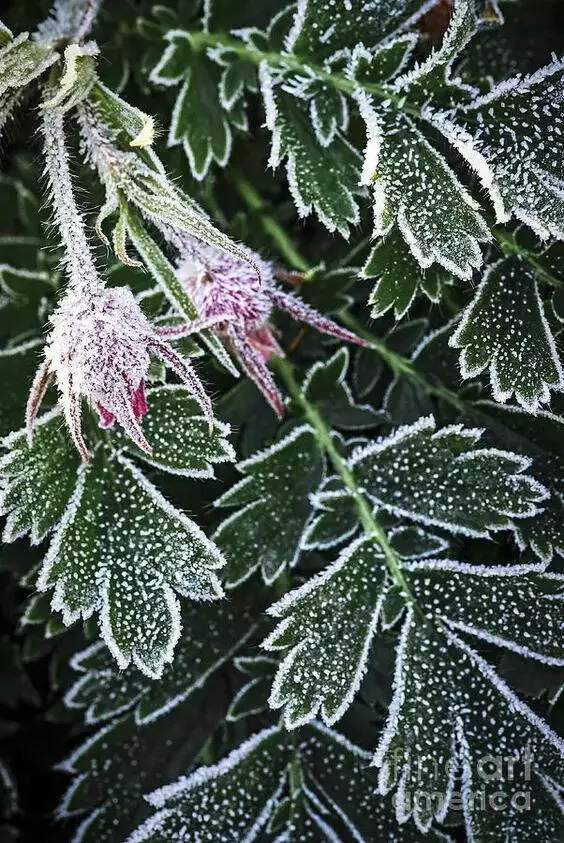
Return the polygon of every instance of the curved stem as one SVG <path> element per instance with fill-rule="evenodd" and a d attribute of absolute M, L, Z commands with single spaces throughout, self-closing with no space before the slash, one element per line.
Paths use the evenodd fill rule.
<path fill-rule="evenodd" d="M 263 61 L 281 70 L 287 69 L 303 73 L 304 69 L 304 60 L 290 54 L 260 50 L 251 47 L 239 40 L 225 34 L 205 32 L 190 32 L 189 37 L 193 48 L 203 50 L 210 48 L 224 47 L 234 52 L 242 58 L 258 66 Z M 388 102 L 394 107 L 417 118 L 422 119 L 420 109 L 405 103 L 405 97 L 398 94 L 386 86 L 375 83 L 363 82 L 361 86 L 365 91 L 380 100 Z M 329 83 L 342 92 L 352 95 L 359 87 L 359 83 L 341 73 L 329 72 L 319 65 L 308 61 L 307 65 L 314 73 L 316 77 Z"/>
<path fill-rule="evenodd" d="M 348 466 L 346 461 L 335 446 L 331 430 L 316 407 L 308 402 L 302 393 L 295 377 L 292 364 L 286 359 L 278 357 L 271 360 L 282 378 L 290 394 L 314 429 L 320 446 L 325 450 L 334 468 L 353 498 L 365 534 L 374 539 L 381 548 L 387 566 L 394 581 L 400 588 L 407 602 L 415 606 L 415 602 L 403 573 L 399 558 L 389 543 L 386 534 L 372 511 L 372 507 L 357 484 L 353 473 Z"/>

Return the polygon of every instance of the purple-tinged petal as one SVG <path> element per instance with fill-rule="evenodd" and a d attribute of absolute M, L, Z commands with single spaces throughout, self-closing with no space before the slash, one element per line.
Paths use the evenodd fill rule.
<path fill-rule="evenodd" d="M 210 425 L 213 425 L 213 414 L 212 403 L 201 382 L 191 365 L 166 343 L 156 339 L 151 341 L 149 346 L 152 351 L 176 373 L 192 394 L 201 407 Z"/>
<path fill-rule="evenodd" d="M 81 456 L 85 463 L 89 461 L 90 455 L 84 439 L 82 435 L 81 424 L 80 398 L 75 393 L 71 391 L 63 405 L 63 410 L 67 424 L 71 437 Z"/>
<path fill-rule="evenodd" d="M 283 399 L 262 356 L 248 341 L 242 328 L 237 325 L 228 325 L 227 333 L 231 341 L 233 348 L 242 367 L 246 373 L 256 384 L 279 418 L 283 418 L 284 412 Z"/>
<path fill-rule="evenodd" d="M 371 343 L 342 327 L 329 318 L 324 316 L 301 300 L 292 295 L 273 288 L 272 295 L 272 301 L 278 308 L 287 312 L 297 320 L 310 325 L 323 333 L 335 336 L 345 341 L 353 343 L 363 347 L 372 347 Z"/>
<path fill-rule="evenodd" d="M 200 332 L 227 321 L 229 321 L 229 316 L 221 315 L 215 315 L 208 318 L 197 319 L 189 323 L 185 323 L 181 325 L 171 326 L 161 326 L 155 328 L 155 333 L 162 338 L 173 339 L 184 337 Z"/>
<path fill-rule="evenodd" d="M 116 397 L 116 405 L 115 407 L 116 419 L 127 434 L 137 446 L 141 450 L 149 455 L 152 455 L 152 448 L 144 435 L 134 410 L 134 406 L 131 400 L 131 392 L 125 392 Z"/>
<path fill-rule="evenodd" d="M 51 371 L 49 361 L 45 359 L 39 367 L 35 375 L 29 395 L 26 408 L 26 425 L 28 441 L 31 446 L 34 422 L 41 404 L 53 375 Z"/>
<path fill-rule="evenodd" d="M 99 424 L 100 428 L 104 429 L 108 429 L 114 424 L 115 418 L 115 414 L 109 411 L 98 402 L 96 406 L 99 416 Z"/>

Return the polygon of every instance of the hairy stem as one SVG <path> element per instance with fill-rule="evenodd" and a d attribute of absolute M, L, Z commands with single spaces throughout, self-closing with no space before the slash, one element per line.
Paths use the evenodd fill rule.
<path fill-rule="evenodd" d="M 357 484 L 353 473 L 336 447 L 330 429 L 316 407 L 308 402 L 302 393 L 295 377 L 292 364 L 286 359 L 277 357 L 273 361 L 290 394 L 314 429 L 320 446 L 325 450 L 336 472 L 340 477 L 354 500 L 362 526 L 367 536 L 374 538 L 382 551 L 388 568 L 394 581 L 401 589 L 407 602 L 414 605 L 414 599 L 403 574 L 399 558 L 389 543 L 385 533 L 372 511 L 372 507 Z"/>
<path fill-rule="evenodd" d="M 57 109 L 42 108 L 42 130 L 44 137 L 45 170 L 49 181 L 55 221 L 65 250 L 64 262 L 70 286 L 83 294 L 92 294 L 100 291 L 104 285 L 97 271 L 85 231 L 83 217 L 77 206 L 74 195 L 67 148 L 65 142 L 63 113 Z M 45 94 L 45 101 L 51 97 L 48 89 Z"/>

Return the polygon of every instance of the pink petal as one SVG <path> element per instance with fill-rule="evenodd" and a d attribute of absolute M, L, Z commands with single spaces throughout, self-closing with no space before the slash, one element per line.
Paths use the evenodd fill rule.
<path fill-rule="evenodd" d="M 233 324 L 228 327 L 227 332 L 242 367 L 246 373 L 256 384 L 279 418 L 283 418 L 284 412 L 283 399 L 261 354 L 248 341 L 243 329 L 238 325 Z"/>
<path fill-rule="evenodd" d="M 372 347 L 371 343 L 359 337 L 352 332 L 340 326 L 332 320 L 324 316 L 304 302 L 294 296 L 275 289 L 272 293 L 272 300 L 277 307 L 289 313 L 297 320 L 310 325 L 323 333 L 335 336 L 343 340 L 368 348 Z"/>
<path fill-rule="evenodd" d="M 153 454 L 151 446 L 144 435 L 134 410 L 134 406 L 131 399 L 131 393 L 127 390 L 117 398 L 115 409 L 115 415 L 117 420 L 127 434 L 132 440 L 141 450 L 149 455 Z"/>
<path fill-rule="evenodd" d="M 148 407 L 146 397 L 144 380 L 142 379 L 139 384 L 133 395 L 133 410 L 137 419 L 141 420 L 148 411 Z"/>
<path fill-rule="evenodd" d="M 284 353 L 274 336 L 270 325 L 264 325 L 263 327 L 249 334 L 247 338 L 249 342 L 261 355 L 265 362 L 269 360 L 273 355 L 280 356 L 284 356 Z"/>
<path fill-rule="evenodd" d="M 183 382 L 199 404 L 211 427 L 213 424 L 213 410 L 211 401 L 198 377 L 190 364 L 179 355 L 165 342 L 154 341 L 150 343 L 150 349 L 174 371 Z"/>
<path fill-rule="evenodd" d="M 105 408 L 98 402 L 96 405 L 99 415 L 99 424 L 100 428 L 105 429 L 110 428 L 113 424 L 115 420 L 115 415 L 111 412 Z"/>

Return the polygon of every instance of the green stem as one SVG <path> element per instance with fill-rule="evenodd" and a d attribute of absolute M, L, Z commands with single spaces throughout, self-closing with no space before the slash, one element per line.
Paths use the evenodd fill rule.
<path fill-rule="evenodd" d="M 428 393 L 442 399 L 461 412 L 468 413 L 474 412 L 458 394 L 441 384 L 428 381 L 422 373 L 418 372 L 412 361 L 390 349 L 361 324 L 354 316 L 347 312 L 340 314 L 340 320 L 359 336 L 369 341 L 374 349 L 390 367 L 395 375 L 406 377 Z"/>
<path fill-rule="evenodd" d="M 307 262 L 294 246 L 285 231 L 272 215 L 266 213 L 266 207 L 257 191 L 244 177 L 237 177 L 235 182 L 238 190 L 250 210 L 258 216 L 264 232 L 271 238 L 279 252 L 289 266 L 302 272 L 308 271 L 309 267 Z"/>
<path fill-rule="evenodd" d="M 530 265 L 541 280 L 555 287 L 559 288 L 564 285 L 564 280 L 552 275 L 540 262 L 536 254 L 525 248 L 518 245 L 512 235 L 498 228 L 493 228 L 492 233 L 502 251 L 507 255 L 518 255 Z"/>
<path fill-rule="evenodd" d="M 339 90 L 351 96 L 360 87 L 379 100 L 388 102 L 399 110 L 408 113 L 417 118 L 421 118 L 420 109 L 405 103 L 405 98 L 383 85 L 375 83 L 363 82 L 361 85 L 356 81 L 340 73 L 333 73 L 314 63 L 308 61 L 307 64 L 298 57 L 273 51 L 264 51 L 253 48 L 237 39 L 221 33 L 199 32 L 190 32 L 190 41 L 194 50 L 202 50 L 210 48 L 224 47 L 234 52 L 240 57 L 258 66 L 264 61 L 275 68 L 283 70 L 293 70 L 303 74 L 305 65 L 311 69 L 317 78 L 327 82 Z"/>
<path fill-rule="evenodd" d="M 277 357 L 272 361 L 284 381 L 288 391 L 314 429 L 320 446 L 326 451 L 336 472 L 341 478 L 345 486 L 349 490 L 357 508 L 360 521 L 366 534 L 377 542 L 383 552 L 386 563 L 395 583 L 400 587 L 407 601 L 411 604 L 415 603 L 403 574 L 399 558 L 388 542 L 386 534 L 378 522 L 369 503 L 358 486 L 353 473 L 336 447 L 330 429 L 316 407 L 308 402 L 302 393 L 294 375 L 293 365 L 286 359 Z"/>

